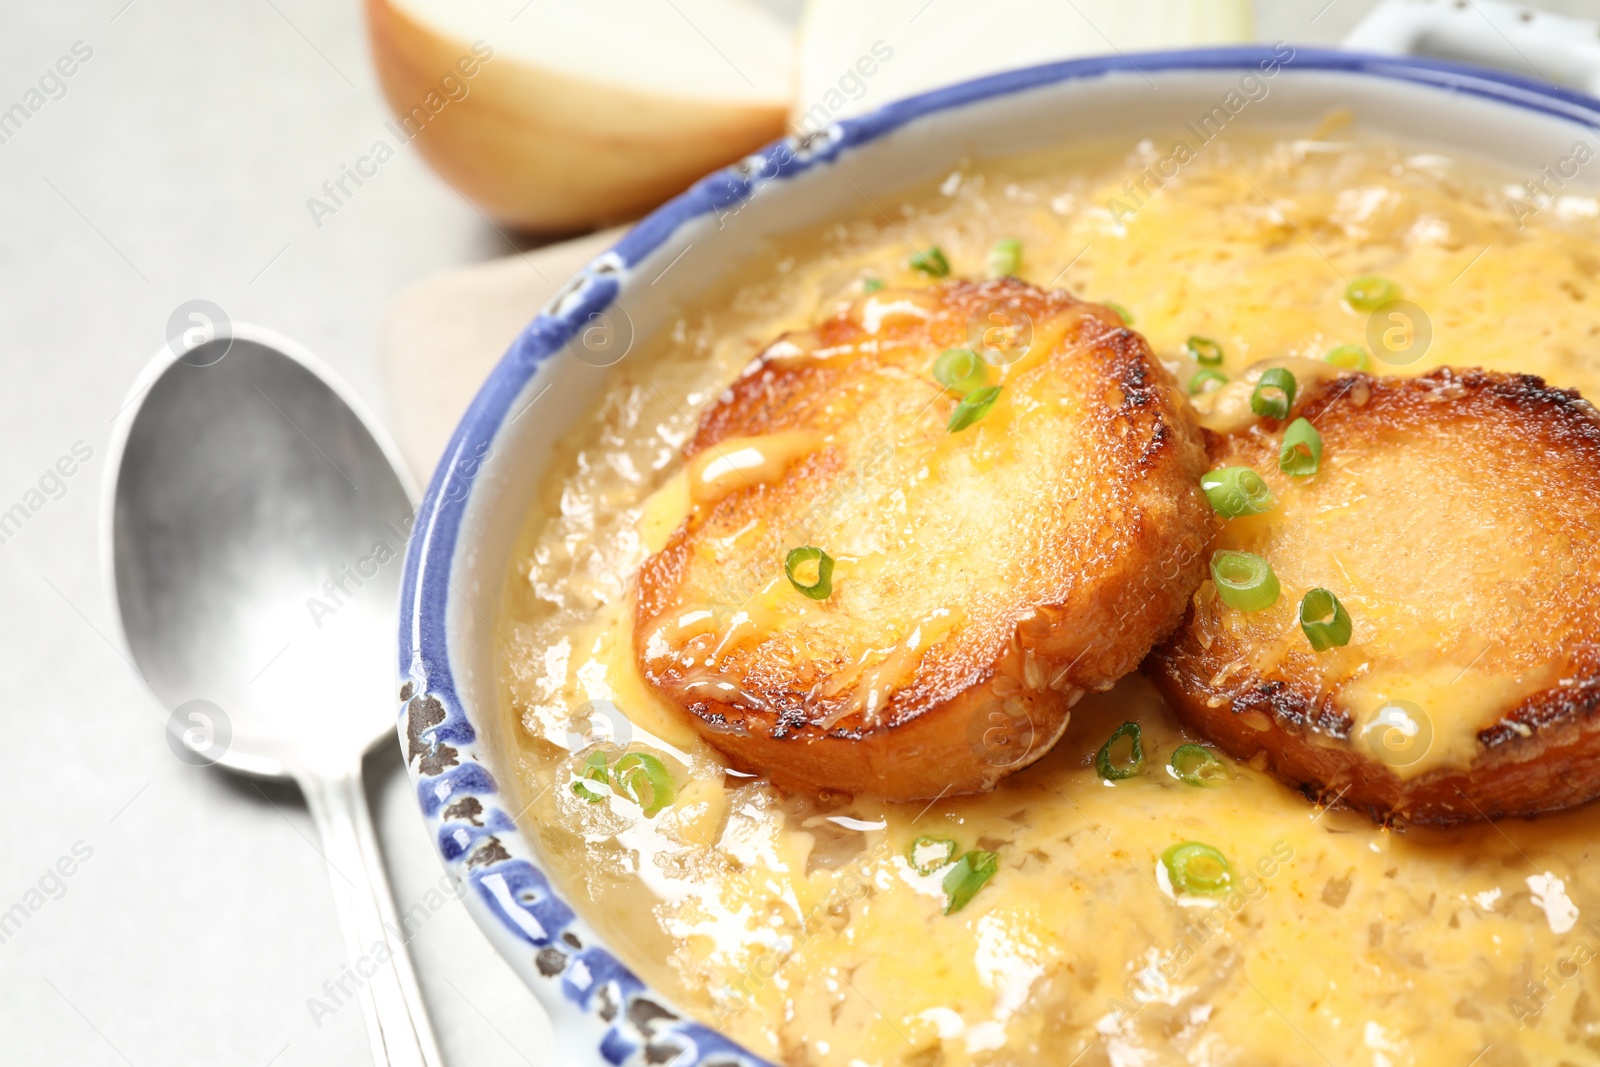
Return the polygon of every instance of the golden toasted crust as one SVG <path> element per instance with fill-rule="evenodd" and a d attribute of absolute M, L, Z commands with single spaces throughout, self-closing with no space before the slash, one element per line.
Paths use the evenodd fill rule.
<path fill-rule="evenodd" d="M 1209 441 L 1213 467 L 1250 466 L 1267 478 L 1277 502 L 1269 513 L 1228 521 L 1214 547 L 1255 552 L 1271 562 L 1283 588 L 1277 605 L 1251 614 L 1223 606 L 1209 580 L 1202 584 L 1180 628 L 1146 665 L 1182 717 L 1236 757 L 1264 759 L 1277 775 L 1317 797 L 1369 809 L 1375 818 L 1444 823 L 1557 810 L 1600 796 L 1600 625 L 1600 422 L 1589 403 L 1532 377 L 1443 369 L 1412 379 L 1352 375 L 1313 387 L 1297 414 L 1313 422 L 1325 444 L 1321 471 L 1298 482 L 1277 470 L 1282 424 L 1271 421 Z M 1332 590 L 1349 610 L 1354 634 L 1348 646 L 1318 653 L 1302 633 L 1295 614 L 1301 595 L 1314 586 Z"/>
<path fill-rule="evenodd" d="M 876 293 L 813 329 L 779 338 L 707 412 L 685 455 L 691 469 L 756 442 L 814 440 L 785 467 L 697 508 L 640 574 L 635 647 L 646 679 L 737 765 L 788 784 L 907 800 L 980 790 L 1041 756 L 1058 739 L 1076 697 L 1125 675 L 1173 627 L 1201 574 L 1211 519 L 1196 483 L 1205 461 L 1201 434 L 1145 343 L 1107 309 L 1008 280 Z M 1016 327 L 1012 342 L 988 376 L 1002 391 L 987 416 L 958 433 L 945 428 L 958 399 L 937 385 L 930 370 L 942 349 L 968 345 L 996 325 Z M 789 549 L 818 546 L 837 561 L 828 599 L 811 601 L 791 586 L 782 569 Z"/>

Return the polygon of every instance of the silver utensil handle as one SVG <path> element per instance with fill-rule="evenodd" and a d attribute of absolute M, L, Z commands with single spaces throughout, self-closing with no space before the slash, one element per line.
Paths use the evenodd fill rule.
<path fill-rule="evenodd" d="M 380 1067 L 443 1067 L 400 928 L 357 767 L 341 775 L 300 774 L 299 781 L 320 834 L 349 962 L 325 994 L 324 1003 L 339 996 L 335 1009 L 358 999 L 367 1025 L 374 1061 Z"/>

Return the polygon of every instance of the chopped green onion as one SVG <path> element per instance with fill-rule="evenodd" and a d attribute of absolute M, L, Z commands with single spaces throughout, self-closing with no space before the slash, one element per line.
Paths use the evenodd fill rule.
<path fill-rule="evenodd" d="M 1263 372 L 1255 387 L 1250 401 L 1253 414 L 1278 419 L 1286 418 L 1292 408 L 1297 392 L 1295 376 L 1286 368 L 1269 368 Z"/>
<path fill-rule="evenodd" d="M 910 267 L 933 277 L 941 278 L 946 277 L 950 274 L 950 265 L 945 255 L 938 246 L 930 246 L 927 250 L 918 252 L 912 256 L 909 262 Z"/>
<path fill-rule="evenodd" d="M 953 433 L 963 430 L 984 417 L 993 405 L 1001 390 L 999 385 L 978 389 L 969 393 L 960 400 L 947 423 L 947 431 Z"/>
<path fill-rule="evenodd" d="M 985 387 L 988 379 L 987 364 L 969 348 L 951 348 L 945 350 L 936 360 L 933 366 L 933 375 L 940 385 L 963 397 L 972 391 Z"/>
<path fill-rule="evenodd" d="M 1323 445 L 1321 435 L 1307 419 L 1299 418 L 1289 425 L 1285 432 L 1279 455 L 1279 469 L 1293 477 L 1306 477 L 1317 473 L 1322 455 Z"/>
<path fill-rule="evenodd" d="M 885 284 L 882 278 L 873 277 L 869 277 L 862 282 L 862 290 L 864 294 L 869 294 L 874 293 L 884 288 Z"/>
<path fill-rule="evenodd" d="M 589 754 L 580 773 L 580 781 L 574 782 L 571 788 L 574 794 L 591 803 L 605 802 L 610 796 L 606 755 L 597 751 Z M 596 791 L 584 783 L 591 781 L 596 782 L 607 787 L 604 792 Z"/>
<path fill-rule="evenodd" d="M 1211 846 L 1200 842 L 1188 841 L 1173 845 L 1163 853 L 1161 859 L 1175 893 L 1180 895 L 1213 894 L 1224 892 L 1231 888 L 1232 878 L 1231 868 L 1223 853 Z"/>
<path fill-rule="evenodd" d="M 1122 305 L 1115 301 L 1104 301 L 1104 306 L 1108 307 L 1119 316 L 1125 325 L 1129 326 L 1133 325 L 1134 321 L 1133 315 Z"/>
<path fill-rule="evenodd" d="M 600 803 L 609 799 L 609 793 L 601 793 L 590 788 L 580 781 L 572 783 L 572 793 L 591 803 Z"/>
<path fill-rule="evenodd" d="M 1221 346 L 1214 340 L 1197 335 L 1191 335 L 1185 343 L 1185 351 L 1200 364 L 1206 366 L 1218 366 L 1223 362 L 1224 356 Z"/>
<path fill-rule="evenodd" d="M 1302 629 L 1313 648 L 1318 652 L 1347 645 L 1352 635 L 1352 621 L 1347 611 L 1337 597 L 1330 590 L 1315 587 L 1304 595 L 1299 606 L 1299 621 Z"/>
<path fill-rule="evenodd" d="M 1176 777 L 1189 785 L 1199 787 L 1213 787 L 1223 784 L 1227 779 L 1226 766 L 1211 750 L 1201 745 L 1192 743 L 1182 745 L 1173 751 L 1169 763 Z"/>
<path fill-rule="evenodd" d="M 614 779 L 626 797 L 638 805 L 646 816 L 651 816 L 673 801 L 675 794 L 675 785 L 670 773 L 659 758 L 649 753 L 635 752 L 624 755 L 613 768 Z"/>
<path fill-rule="evenodd" d="M 934 838 L 930 836 L 923 836 L 916 839 L 908 848 L 907 857 L 909 864 L 917 874 L 925 876 L 930 875 L 954 861 L 959 846 L 954 840 Z"/>
<path fill-rule="evenodd" d="M 1353 309 L 1370 312 L 1388 302 L 1398 298 L 1400 294 L 1399 288 L 1395 283 L 1381 277 L 1368 275 L 1356 278 L 1348 283 L 1345 290 L 1345 300 Z"/>
<path fill-rule="evenodd" d="M 990 851 L 972 850 L 962 856 L 945 876 L 941 885 L 947 896 L 947 904 L 943 913 L 949 915 L 965 906 L 985 883 L 997 872 L 997 853 Z"/>
<path fill-rule="evenodd" d="M 1218 596 L 1227 606 L 1249 612 L 1261 610 L 1271 606 L 1277 601 L 1280 591 L 1280 584 L 1270 565 L 1260 556 L 1247 552 L 1222 550 L 1215 552 L 1210 561 L 1210 571 Z"/>
<path fill-rule="evenodd" d="M 834 559 L 818 547 L 804 546 L 789 551 L 785 560 L 785 573 L 794 588 L 810 599 L 825 600 L 831 595 L 831 578 L 834 567 Z M 810 584 L 803 583 L 795 576 L 798 566 L 813 560 L 817 561 L 817 580 Z"/>
<path fill-rule="evenodd" d="M 996 240 L 988 255 L 987 265 L 989 278 L 1002 278 L 1016 275 L 1020 267 L 1021 245 L 1019 240 L 1011 238 Z"/>
<path fill-rule="evenodd" d="M 1250 467 L 1236 466 L 1212 470 L 1202 477 L 1201 486 L 1215 512 L 1225 518 L 1232 518 L 1263 513 L 1276 506 L 1271 491 L 1264 479 Z"/>
<path fill-rule="evenodd" d="M 1229 382 L 1227 376 L 1212 368 L 1203 367 L 1190 378 L 1188 385 L 1189 395 L 1198 395 L 1212 391 Z"/>
<path fill-rule="evenodd" d="M 1345 369 L 1365 371 L 1371 366 L 1368 353 L 1364 346 L 1353 344 L 1344 344 L 1331 348 L 1324 358 L 1325 362 Z"/>
<path fill-rule="evenodd" d="M 1133 777 L 1143 772 L 1145 759 L 1142 744 L 1141 728 L 1137 722 L 1126 722 L 1114 732 L 1096 754 L 1094 762 L 1097 773 L 1101 778 L 1110 781 L 1121 780 Z M 1118 743 L 1125 737 L 1131 739 L 1126 754 L 1118 751 Z"/>

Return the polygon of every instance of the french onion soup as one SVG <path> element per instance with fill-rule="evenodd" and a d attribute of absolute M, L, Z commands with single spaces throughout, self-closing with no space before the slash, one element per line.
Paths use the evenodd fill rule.
<path fill-rule="evenodd" d="M 1531 202 L 1513 178 L 1471 161 L 1369 138 L 1333 120 L 1311 133 L 1217 139 L 1156 188 L 1137 179 L 1171 148 L 1162 138 L 960 166 L 939 181 L 773 244 L 617 365 L 599 405 L 550 470 L 507 587 L 500 663 L 505 721 L 526 828 L 559 886 L 629 965 L 682 1006 L 772 1061 L 794 1065 L 1581 1064 L 1600 1058 L 1599 789 L 1600 422 L 1586 399 L 1600 390 L 1597 200 L 1573 193 Z"/>

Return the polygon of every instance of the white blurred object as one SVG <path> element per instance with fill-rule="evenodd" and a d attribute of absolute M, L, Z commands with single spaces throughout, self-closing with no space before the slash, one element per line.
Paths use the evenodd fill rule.
<path fill-rule="evenodd" d="M 370 0 L 366 5 L 375 68 L 397 120 L 388 129 L 417 149 L 456 189 L 495 219 L 529 230 L 572 230 L 634 217 L 686 188 L 693 180 L 781 135 L 792 89 L 792 32 L 779 18 L 745 0 Z"/>
<path fill-rule="evenodd" d="M 1349 49 L 1391 54 L 1428 56 L 1477 63 L 1517 72 L 1541 81 L 1600 95 L 1600 23 L 1546 12 L 1500 0 L 1384 0 L 1342 42 Z"/>
<path fill-rule="evenodd" d="M 669 5 L 650 0 L 482 0 L 390 0 L 396 9 L 465 43 L 482 38 L 514 60 L 567 77 L 634 89 L 642 93 L 760 105 L 788 94 L 788 64 L 782 61 L 790 36 L 781 21 L 748 0 L 674 0 Z"/>
<path fill-rule="evenodd" d="M 1006 70 L 1067 58 L 1199 45 L 1241 43 L 1253 39 L 1253 15 L 1250 0 L 1018 0 L 989 0 L 981 5 L 946 0 L 808 0 L 799 29 L 797 92 L 790 116 L 791 130 L 808 134 L 831 122 L 934 88 Z"/>

